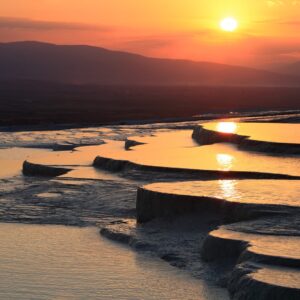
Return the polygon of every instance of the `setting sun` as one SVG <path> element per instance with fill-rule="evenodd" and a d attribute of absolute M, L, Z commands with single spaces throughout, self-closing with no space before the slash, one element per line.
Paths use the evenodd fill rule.
<path fill-rule="evenodd" d="M 0 299 L 89 299 L 93 300 L 126 299 L 257 300 L 300 299 L 300 17 L 300 0 L 265 0 L 259 1 L 207 0 L 0 0 L 0 291 Z"/>
<path fill-rule="evenodd" d="M 236 133 L 237 129 L 237 124 L 234 122 L 221 122 L 217 124 L 217 130 L 222 133 Z"/>
<path fill-rule="evenodd" d="M 238 23 L 236 19 L 231 17 L 230 17 L 223 19 L 220 23 L 220 27 L 223 31 L 232 32 L 236 30 L 238 26 Z"/>

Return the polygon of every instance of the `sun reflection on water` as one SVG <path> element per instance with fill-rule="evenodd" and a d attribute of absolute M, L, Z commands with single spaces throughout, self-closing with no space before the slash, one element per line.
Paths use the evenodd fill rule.
<path fill-rule="evenodd" d="M 238 128 L 237 123 L 233 122 L 219 122 L 217 125 L 217 131 L 223 133 L 236 133 Z"/>
<path fill-rule="evenodd" d="M 220 180 L 218 181 L 222 198 L 224 198 L 230 200 L 236 200 L 239 198 L 239 194 L 237 190 L 237 184 L 238 184 L 237 180 Z"/>
<path fill-rule="evenodd" d="M 226 171 L 232 170 L 234 162 L 235 158 L 231 155 L 227 154 L 217 154 L 216 157 L 219 166 L 219 170 Z"/>

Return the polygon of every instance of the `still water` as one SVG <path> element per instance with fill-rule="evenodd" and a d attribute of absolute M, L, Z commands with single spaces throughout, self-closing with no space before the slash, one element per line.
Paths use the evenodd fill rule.
<path fill-rule="evenodd" d="M 158 259 L 137 253 L 101 238 L 97 228 L 82 228 L 59 226 L 51 226 L 12 224 L 0 224 L 0 299 L 29 299 L 33 300 L 54 299 L 64 300 L 68 299 L 117 299 L 121 300 L 146 299 L 228 299 L 226 292 L 220 289 L 206 285 L 203 281 L 194 279 L 177 269 Z"/>
<path fill-rule="evenodd" d="M 154 136 L 140 137 L 132 137 L 135 140 L 146 144 L 133 147 L 131 151 L 125 151 L 124 146 L 124 142 L 114 141 L 107 141 L 107 143 L 98 147 L 97 152 L 99 156 L 119 160 L 127 160 L 142 165 L 163 167 L 208 170 L 235 171 L 263 172 L 281 174 L 285 174 L 299 176 L 300 164 L 299 156 L 278 156 L 254 152 L 250 152 L 239 150 L 235 145 L 223 143 L 210 145 L 200 146 L 193 141 L 192 137 L 192 131 L 186 130 L 158 133 Z"/>
<path fill-rule="evenodd" d="M 256 180 L 216 180 L 214 181 L 192 181 L 169 183 L 156 183 L 145 186 L 146 189 L 162 193 L 180 195 L 186 195 L 200 197 L 208 197 L 222 199 L 232 202 L 259 204 L 267 204 L 286 205 L 298 207 L 300 206 L 300 185 L 298 180 L 260 180 L 259 182 Z"/>

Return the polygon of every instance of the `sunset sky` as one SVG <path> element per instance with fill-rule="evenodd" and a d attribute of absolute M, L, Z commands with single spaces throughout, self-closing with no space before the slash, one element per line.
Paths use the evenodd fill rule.
<path fill-rule="evenodd" d="M 241 0 L 219 0 L 215 1 L 201 0 L 65 0 L 0 0 L 0 41 L 33 40 L 52 42 L 62 44 L 86 44 L 133 52 L 156 57 L 183 58 L 204 61 L 210 61 L 241 65 L 266 66 L 283 62 L 292 62 L 300 59 L 300 1 L 294 0 L 245 1 Z M 220 21 L 227 17 L 234 17 L 239 23 L 238 29 L 233 32 L 223 32 L 219 26 Z"/>

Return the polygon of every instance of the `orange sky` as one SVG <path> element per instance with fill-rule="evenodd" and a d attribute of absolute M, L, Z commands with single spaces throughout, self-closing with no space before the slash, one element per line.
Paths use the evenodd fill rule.
<path fill-rule="evenodd" d="M 300 1 L 294 0 L 257 0 L 248 1 L 219 0 L 215 1 L 199 0 L 84 0 L 0 0 L 0 41 L 31 40 L 38 40 L 65 44 L 87 44 L 139 53 L 151 56 L 177 58 L 184 58 L 196 60 L 221 62 L 240 65 L 253 65 L 257 66 L 300 60 Z M 233 33 L 227 33 L 220 30 L 218 25 L 221 19 L 231 15 L 239 21 L 240 25 L 239 29 Z"/>

